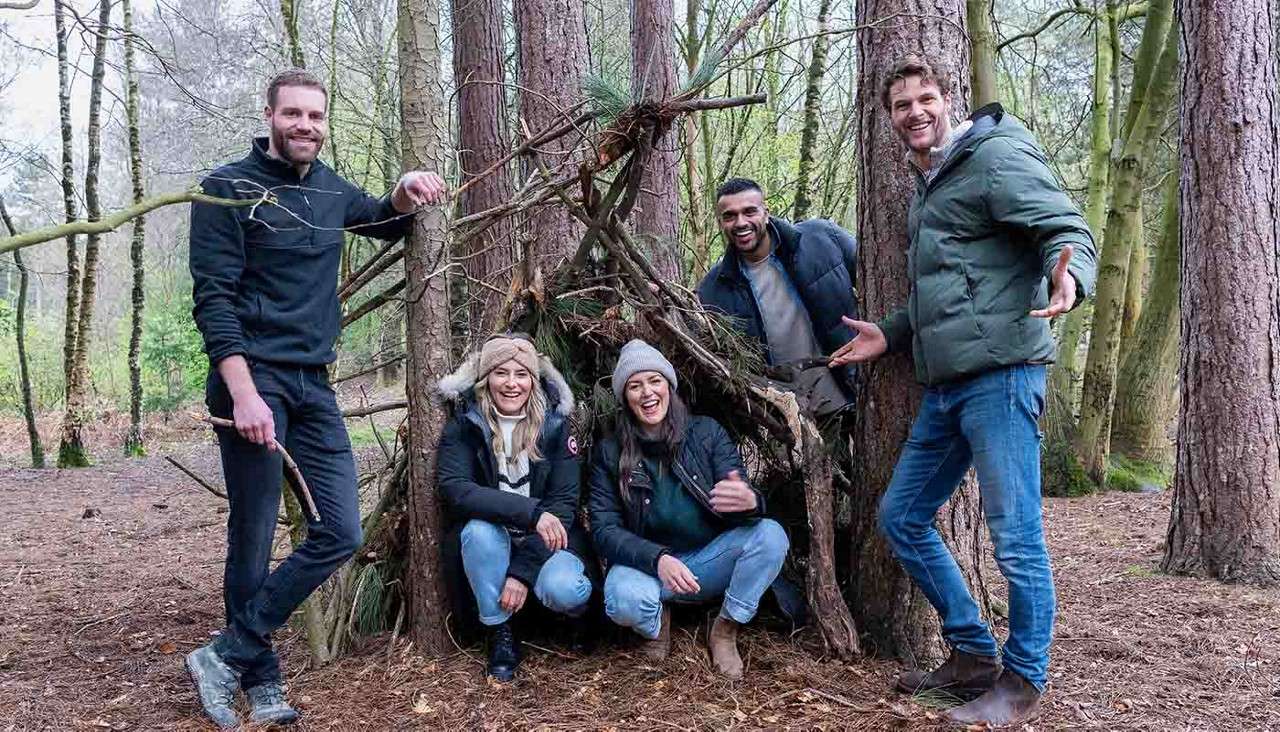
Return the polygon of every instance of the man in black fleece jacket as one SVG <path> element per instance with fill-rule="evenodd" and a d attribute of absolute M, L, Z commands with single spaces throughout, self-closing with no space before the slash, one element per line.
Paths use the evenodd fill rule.
<path fill-rule="evenodd" d="M 190 262 L 194 293 L 194 317 L 211 364 L 205 398 L 212 415 L 234 419 L 235 428 L 217 430 L 230 507 L 223 599 L 228 624 L 215 641 L 187 655 L 186 664 L 207 715 L 223 728 L 239 724 L 231 703 L 242 687 L 252 706 L 251 721 L 287 724 L 299 716 L 285 700 L 270 635 L 325 579 L 354 553 L 361 540 L 355 469 L 346 428 L 326 376 L 342 320 L 336 286 L 345 231 L 392 241 L 409 233 L 417 206 L 441 203 L 447 197 L 444 183 L 436 173 L 406 172 L 390 195 L 378 200 L 353 185 L 317 159 L 327 134 L 327 91 L 317 78 L 302 70 L 290 70 L 277 75 L 268 86 L 265 114 L 270 137 L 254 139 L 249 156 L 214 170 L 201 184 L 205 193 L 223 198 L 259 200 L 253 205 L 236 207 L 196 202 L 191 211 Z M 268 573 L 282 484 L 282 464 L 277 445 L 284 445 L 298 464 L 315 499 L 320 519 L 308 517 L 307 539 L 273 572 Z"/>

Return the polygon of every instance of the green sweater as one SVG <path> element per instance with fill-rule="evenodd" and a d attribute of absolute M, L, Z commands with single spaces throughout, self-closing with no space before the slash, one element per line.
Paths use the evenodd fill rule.
<path fill-rule="evenodd" d="M 674 474 L 664 458 L 653 456 L 646 449 L 642 464 L 653 482 L 653 490 L 644 515 L 643 535 L 648 539 L 664 546 L 674 553 L 684 553 L 704 546 L 720 534 L 721 529 L 700 503 L 683 486 Z"/>
<path fill-rule="evenodd" d="M 908 213 L 908 275 L 911 285 L 907 306 L 880 320 L 890 351 L 912 350 L 917 380 L 927 385 L 944 383 L 1012 364 L 1052 362 L 1055 350 L 1048 319 L 1030 317 L 1029 312 L 1048 305 L 1048 279 L 1063 247 L 1070 245 L 1075 249 L 1067 267 L 1077 283 L 1077 305 L 1093 291 L 1097 252 L 1086 221 L 1056 181 L 1045 155 L 1028 130 L 996 103 L 976 111 L 972 130 L 957 140 L 931 180 L 917 171 L 917 189 Z"/>

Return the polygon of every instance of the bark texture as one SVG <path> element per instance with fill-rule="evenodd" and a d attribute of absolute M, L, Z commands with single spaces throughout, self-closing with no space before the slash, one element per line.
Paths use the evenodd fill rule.
<path fill-rule="evenodd" d="M 565 122 L 573 116 L 572 108 L 582 100 L 582 83 L 588 68 L 588 53 L 583 4 L 580 0 L 528 0 L 515 4 L 518 40 L 520 83 L 520 118 L 531 134 Z M 537 253 L 544 272 L 549 272 L 574 251 L 585 229 L 564 206 L 542 207 L 529 215 L 525 224 L 527 235 L 533 237 L 533 251 Z M 539 148 L 537 154 L 550 171 L 570 170 L 579 161 L 567 153 L 571 148 L 571 139 L 563 137 Z M 537 167 L 526 159 L 524 173 L 526 178 L 537 173 Z"/>
<path fill-rule="evenodd" d="M 139 359 L 142 333 L 142 322 L 145 299 L 144 278 L 145 214 L 133 220 L 130 253 L 132 273 L 130 335 L 128 355 L 128 364 L 130 383 L 130 423 L 123 447 L 126 455 L 140 456 L 145 453 L 141 425 L 142 383 Z M 126 90 L 126 110 L 133 203 L 138 204 L 145 199 L 139 126 L 139 94 L 134 45 L 131 0 L 122 0 Z"/>
<path fill-rule="evenodd" d="M 35 420 L 33 398 L 25 342 L 25 327 L 26 303 L 29 280 L 28 272 L 22 260 L 20 251 L 15 250 L 13 254 L 16 268 L 19 274 L 19 284 L 15 312 L 15 330 L 23 414 L 28 436 L 32 467 L 37 468 L 45 467 L 44 452 Z M 0 218 L 9 236 L 15 236 L 17 232 L 4 204 L 4 200 L 0 196 Z"/>
<path fill-rule="evenodd" d="M 83 467 L 89 464 L 82 437 L 82 430 L 87 419 L 89 379 L 87 353 L 95 302 L 97 265 L 101 235 L 94 232 L 87 237 L 81 278 L 75 337 L 58 458 L 58 467 Z M 88 117 L 86 165 L 84 188 L 87 218 L 91 222 L 99 220 L 101 213 L 98 176 L 101 159 L 101 108 L 112 3 L 108 0 L 100 0 L 98 22 L 95 32 L 94 59 L 91 72 Z"/>
<path fill-rule="evenodd" d="M 1172 513 L 1163 566 L 1166 571 L 1185 573 L 1202 571 L 1220 580 L 1280 585 L 1280 271 L 1280 101 L 1276 65 L 1277 8 L 1268 0 L 1200 0 L 1179 3 L 1185 59 L 1181 101 L 1182 307 L 1181 404 Z"/>
<path fill-rule="evenodd" d="M 74 169 L 71 109 L 70 102 L 71 88 L 65 13 L 66 4 L 61 0 L 55 0 L 54 9 L 59 84 L 58 89 L 61 144 L 61 158 L 60 181 L 63 198 L 65 222 L 70 223 L 77 219 L 77 199 L 74 184 Z M 80 278 L 80 264 L 75 233 L 65 236 L 66 244 L 66 264 L 67 268 L 64 319 L 63 367 L 64 373 L 64 402 L 69 400 L 75 351 L 76 325 L 78 321 Z"/>
<path fill-rule="evenodd" d="M 819 35 L 814 39 L 811 61 L 808 69 L 800 143 L 796 192 L 792 213 L 793 220 L 805 219 L 812 203 L 811 191 L 814 168 L 814 151 L 819 124 L 819 115 L 821 107 L 821 89 L 826 66 L 828 39 L 827 35 Z M 818 11 L 818 32 L 824 34 L 828 29 L 831 0 L 821 0 Z"/>
<path fill-rule="evenodd" d="M 410 604 L 409 629 L 414 642 L 427 654 L 441 654 L 451 648 L 446 626 L 447 605 L 439 552 L 443 527 L 435 476 L 436 450 L 445 413 L 435 394 L 435 385 L 451 364 L 447 279 L 436 271 L 449 259 L 444 210 L 428 206 L 417 215 L 414 230 L 406 245 L 405 274 L 412 295 L 407 302 L 407 383 L 409 431 L 409 485 L 408 508 L 409 550 L 408 576 Z M 404 169 L 445 170 L 448 162 L 446 97 L 441 70 L 438 0 L 400 0 L 398 6 L 398 46 L 401 101 L 401 159 Z"/>
<path fill-rule="evenodd" d="M 971 108 L 977 109 L 989 103 L 998 101 L 997 75 L 995 69 L 996 47 L 996 38 L 993 28 L 993 0 L 966 0 L 967 27 L 970 38 L 971 64 Z"/>
<path fill-rule="evenodd" d="M 649 245 L 648 257 L 658 273 L 666 279 L 678 281 L 682 279 L 683 266 L 679 240 L 678 152 L 675 140 L 662 128 L 654 128 L 636 154 L 643 156 L 644 170 L 636 205 L 631 215 L 635 232 Z M 632 94 L 636 100 L 659 101 L 673 96 L 677 90 L 675 61 L 677 53 L 673 21 L 673 0 L 631 0 Z"/>
<path fill-rule="evenodd" d="M 1176 383 L 1178 362 L 1180 253 L 1178 199 L 1178 177 L 1172 174 L 1166 184 L 1161 232 L 1151 276 L 1151 284 L 1129 348 L 1119 370 L 1112 437 L 1114 447 L 1125 455 L 1146 461 L 1164 464 L 1170 462 L 1171 453 L 1168 427 L 1176 405 Z"/>
<path fill-rule="evenodd" d="M 906 211 L 915 183 L 906 166 L 903 147 L 879 101 L 880 84 L 893 62 L 905 53 L 927 53 L 948 63 L 958 84 L 952 95 L 956 117 L 963 117 L 968 96 L 968 45 L 964 36 L 965 6 L 958 0 L 913 0 L 905 5 L 881 0 L 858 0 L 857 22 L 860 27 L 899 12 L 905 19 L 858 31 L 860 157 L 858 231 L 859 243 L 858 279 L 864 317 L 877 318 L 906 303 L 908 291 Z M 902 355 L 883 358 L 860 372 L 860 419 L 854 433 L 855 460 L 862 483 L 853 504 L 850 597 L 855 622 L 877 652 L 924 664 L 942 654 L 937 616 L 900 567 L 876 527 L 876 510 L 917 410 L 922 392 L 914 381 L 910 361 Z M 968 478 L 937 516 L 939 529 L 950 545 L 981 607 L 987 606 L 987 592 L 980 571 L 985 530 L 975 482 Z"/>
<path fill-rule="evenodd" d="M 467 0 L 452 3 L 454 77 L 457 85 L 458 135 L 459 144 L 458 159 L 463 184 L 506 155 L 509 147 L 504 63 L 503 21 L 504 3 L 500 0 Z M 458 243 L 463 270 L 467 275 L 468 317 L 472 340 L 483 340 L 495 323 L 509 286 L 514 255 L 510 223 L 504 218 L 483 232 Z M 509 166 L 502 166 L 460 195 L 460 216 L 476 213 L 510 201 L 514 195 Z"/>

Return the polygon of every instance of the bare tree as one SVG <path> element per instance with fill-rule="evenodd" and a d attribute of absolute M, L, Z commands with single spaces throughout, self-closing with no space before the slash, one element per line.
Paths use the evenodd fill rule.
<path fill-rule="evenodd" d="M 441 568 L 440 545 L 443 530 L 440 501 L 436 489 L 436 449 L 446 414 L 434 393 L 439 378 L 448 372 L 451 355 L 447 282 L 441 268 L 449 263 L 449 250 L 443 209 L 429 206 L 417 215 L 414 230 L 406 246 L 405 271 L 410 296 L 407 305 L 407 381 L 409 432 L 409 494 L 408 498 L 410 631 L 415 643 L 430 655 L 444 653 L 450 646 L 446 625 L 447 604 Z M 441 72 L 438 0 L 400 0 L 398 9 L 399 69 L 401 100 L 402 167 L 444 170 L 448 162 L 446 97 Z"/>
<path fill-rule="evenodd" d="M 132 268 L 131 318 L 128 360 L 130 383 L 130 424 L 124 446 L 125 455 L 139 456 L 145 453 L 141 427 L 141 413 L 142 393 L 140 358 L 143 313 L 145 297 L 144 282 L 144 255 L 146 216 L 142 215 L 133 220 L 130 253 Z M 142 155 L 139 127 L 139 94 L 135 56 L 131 0 L 122 0 L 126 93 L 126 108 L 131 180 L 134 204 L 141 203 L 145 197 L 142 167 Z"/>
<path fill-rule="evenodd" d="M 20 279 L 15 311 L 15 327 L 21 396 L 31 455 L 32 467 L 41 468 L 45 466 L 44 454 L 35 418 L 30 375 L 26 350 L 25 326 L 26 306 L 29 276 L 22 260 L 20 251 L 14 250 L 13 255 Z M 0 220 L 10 236 L 16 235 L 17 231 L 4 203 L 3 197 L 0 197 Z"/>
<path fill-rule="evenodd" d="M 858 279 L 864 316 L 879 317 L 906 302 L 909 286 L 906 263 L 907 236 L 906 215 L 914 180 L 906 165 L 901 144 L 879 102 L 879 88 L 891 65 L 905 53 L 926 53 L 952 68 L 957 85 L 951 96 L 955 113 L 962 116 L 967 105 L 969 56 L 964 34 L 965 6 L 960 0 L 946 2 L 858 0 L 858 46 L 861 164 L 859 172 L 859 244 Z M 863 409 L 853 439 L 861 485 L 853 505 L 850 604 L 859 627 L 880 652 L 920 661 L 938 657 L 941 651 L 936 616 L 900 566 L 876 528 L 876 511 L 911 425 L 922 394 L 906 356 L 896 355 L 882 358 L 862 371 L 860 404 L 876 406 Z M 981 572 L 981 555 L 985 528 L 974 481 L 970 477 L 938 514 L 938 529 L 951 547 L 981 606 L 986 607 L 987 595 Z M 897 12 L 919 19 L 908 23 L 874 23 Z"/>
<path fill-rule="evenodd" d="M 1173 504 L 1163 569 L 1174 572 L 1203 572 L 1222 580 L 1280 585 L 1280 258 L 1280 94 L 1276 68 L 1277 8 L 1270 0 L 1205 0 L 1178 3 L 1185 60 L 1181 76 L 1182 329 L 1181 398 Z"/>
<path fill-rule="evenodd" d="M 68 54 L 68 32 L 65 19 L 66 5 L 62 0 L 55 0 L 54 7 L 59 85 L 58 92 L 61 141 L 61 171 L 60 180 L 63 197 L 65 222 L 70 223 L 78 219 L 76 195 L 74 184 L 74 170 L 71 107 L 71 75 Z M 63 366 L 64 372 L 64 403 L 70 400 L 79 308 L 80 266 L 76 234 L 66 235 L 66 265 L 67 269 L 64 320 Z"/>
<path fill-rule="evenodd" d="M 678 240 L 679 226 L 678 153 L 675 142 L 661 125 L 655 125 L 642 141 L 642 149 L 638 151 L 644 170 L 635 209 L 632 213 L 636 233 L 650 243 L 649 258 L 660 275 L 671 280 L 681 280 L 683 268 Z M 632 95 L 637 100 L 657 102 L 674 96 L 677 90 L 675 63 L 676 53 L 673 19 L 673 0 L 631 0 Z"/>
<path fill-rule="evenodd" d="M 821 88 L 825 70 L 828 42 L 827 35 L 831 0 L 821 0 L 818 12 L 818 36 L 814 38 L 812 56 L 808 71 L 804 107 L 804 111 L 799 150 L 799 162 L 796 193 L 792 213 L 794 219 L 805 219 L 811 204 L 810 198 L 815 155 L 815 145 L 819 124 L 819 115 L 821 104 Z"/>

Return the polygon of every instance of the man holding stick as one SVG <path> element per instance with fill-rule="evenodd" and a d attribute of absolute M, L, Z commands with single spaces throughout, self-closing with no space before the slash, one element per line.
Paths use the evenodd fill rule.
<path fill-rule="evenodd" d="M 194 317 L 211 364 L 205 400 L 214 418 L 233 419 L 234 427 L 216 429 L 230 506 L 224 587 L 227 626 L 213 642 L 192 652 L 184 659 L 206 714 L 224 729 L 239 724 L 232 706 L 236 691 L 243 688 L 252 706 L 252 722 L 289 723 L 299 716 L 286 702 L 270 635 L 331 574 L 355 552 L 362 540 L 354 463 L 345 426 L 327 375 L 341 321 L 336 279 L 346 231 L 393 241 L 409 233 L 417 206 L 442 203 L 447 197 L 445 184 L 435 172 L 406 172 L 389 196 L 378 200 L 346 181 L 317 159 L 327 134 L 327 89 L 313 74 L 290 69 L 271 79 L 264 113 L 270 136 L 254 140 L 249 156 L 215 170 L 202 184 L 204 192 L 218 197 L 261 199 L 254 206 L 228 207 L 196 202 L 191 211 L 190 262 L 194 294 Z M 318 516 L 307 512 L 307 538 L 273 573 L 268 570 L 282 487 L 281 445 L 291 454 L 311 491 Z"/>
<path fill-rule="evenodd" d="M 1085 221 L 1054 178 L 1044 153 L 1028 131 L 997 104 L 990 104 L 953 129 L 950 119 L 952 83 L 947 72 L 919 56 L 907 56 L 886 75 L 881 100 L 906 147 L 918 184 L 908 213 L 910 294 L 907 305 L 875 324 L 845 318 L 857 335 L 832 355 L 831 365 L 871 361 L 888 351 L 912 351 L 917 379 L 926 385 L 923 402 L 880 505 L 879 524 L 898 559 L 939 614 L 951 654 L 947 662 L 933 672 L 909 671 L 899 677 L 897 688 L 907 694 L 935 690 L 974 700 L 947 713 L 953 723 L 1001 725 L 1020 723 L 1033 713 L 1045 688 L 1055 609 L 1053 582 L 1042 522 L 1038 420 L 1044 407 L 1047 365 L 1055 353 L 1048 321 L 1084 300 L 1092 288 L 1096 268 L 1094 243 Z M 970 466 L 975 467 L 997 566 L 1009 583 L 1009 636 L 1001 652 L 954 560 L 933 524 L 936 511 L 949 499 Z"/>

